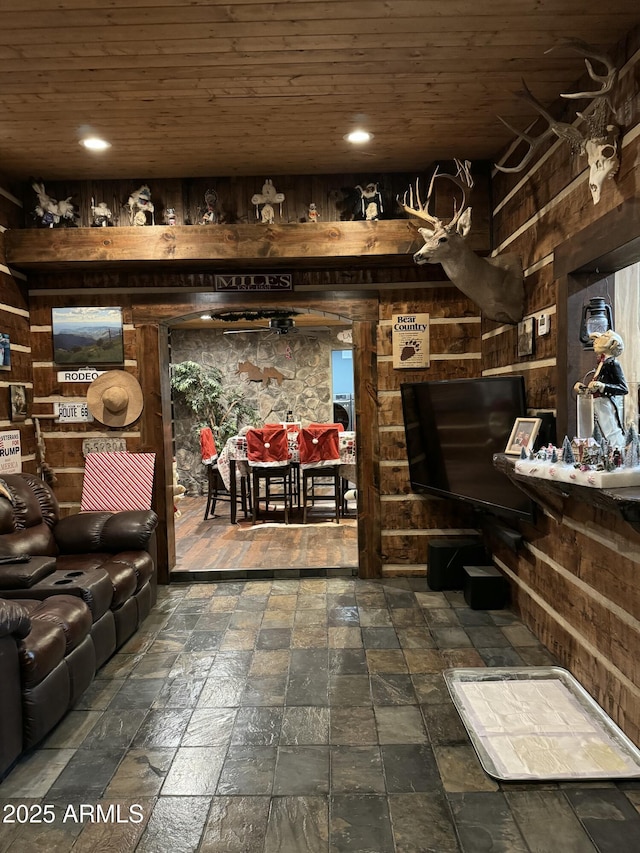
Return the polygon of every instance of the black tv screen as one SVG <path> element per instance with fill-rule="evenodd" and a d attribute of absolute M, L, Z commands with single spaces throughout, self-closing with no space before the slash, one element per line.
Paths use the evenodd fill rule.
<path fill-rule="evenodd" d="M 469 379 L 407 383 L 401 385 L 402 400 L 411 487 L 416 492 L 460 499 L 501 517 L 532 519 L 534 506 L 528 497 L 493 465 L 493 455 L 504 451 L 516 418 L 526 416 L 525 388 L 523 376 L 506 376 Z"/>

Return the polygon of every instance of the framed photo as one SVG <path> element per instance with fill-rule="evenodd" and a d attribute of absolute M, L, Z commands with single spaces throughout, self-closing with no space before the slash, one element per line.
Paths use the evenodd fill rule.
<path fill-rule="evenodd" d="M 14 422 L 25 421 L 27 417 L 27 405 L 26 386 L 22 384 L 13 384 L 9 386 L 10 396 L 10 404 L 11 420 Z"/>
<path fill-rule="evenodd" d="M 534 342 L 534 318 L 528 318 L 518 323 L 517 332 L 517 353 L 518 357 L 532 355 Z"/>
<path fill-rule="evenodd" d="M 0 370 L 11 371 L 11 362 L 10 339 L 8 333 L 0 333 Z"/>
<path fill-rule="evenodd" d="M 505 449 L 505 453 L 511 455 L 520 455 L 523 448 L 529 453 L 533 448 L 535 440 L 542 422 L 540 418 L 518 418 L 516 419 Z"/>
<path fill-rule="evenodd" d="M 120 307 L 73 307 L 73 308 L 52 308 L 52 329 L 54 360 L 55 364 L 88 366 L 102 364 L 122 364 L 124 360 L 122 311 Z"/>

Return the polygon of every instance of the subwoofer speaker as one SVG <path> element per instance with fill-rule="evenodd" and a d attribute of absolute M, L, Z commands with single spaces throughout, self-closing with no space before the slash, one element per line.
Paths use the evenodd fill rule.
<path fill-rule="evenodd" d="M 464 585 L 463 565 L 486 565 L 491 562 L 481 538 L 461 538 L 457 539 L 439 539 L 431 541 L 428 546 L 427 582 L 431 590 L 437 591 L 446 590 L 462 590 Z"/>

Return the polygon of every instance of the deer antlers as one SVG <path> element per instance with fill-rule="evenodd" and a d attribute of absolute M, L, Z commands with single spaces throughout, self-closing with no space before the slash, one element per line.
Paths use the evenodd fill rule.
<path fill-rule="evenodd" d="M 617 70 L 608 55 L 598 52 L 590 45 L 579 39 L 566 39 L 560 44 L 548 49 L 545 53 L 549 53 L 559 47 L 568 47 L 585 56 L 585 64 L 590 78 L 595 82 L 601 83 L 600 90 L 574 93 L 562 93 L 561 97 L 569 99 L 585 99 L 605 96 L 611 92 L 617 79 Z M 607 71 L 605 75 L 596 74 L 590 59 L 594 59 L 604 65 Z"/>
<path fill-rule="evenodd" d="M 600 113 L 598 119 L 591 119 L 578 111 L 577 115 L 589 124 L 589 133 L 585 135 L 571 124 L 556 120 L 534 96 L 522 80 L 523 90 L 516 94 L 531 105 L 548 122 L 548 126 L 542 133 L 535 137 L 526 132 L 520 132 L 502 118 L 498 117 L 508 129 L 529 146 L 520 163 L 511 167 L 496 165 L 497 170 L 507 173 L 519 172 L 527 165 L 540 145 L 552 135 L 569 142 L 576 149 L 583 153 L 588 140 L 598 136 L 597 123 L 603 124 L 600 104 L 606 104 L 606 96 L 613 90 L 617 77 L 617 70 L 610 58 L 579 39 L 565 39 L 560 45 L 556 45 L 545 52 L 548 53 L 560 47 L 568 47 L 584 56 L 586 68 L 591 79 L 601 85 L 599 90 L 586 92 L 564 93 L 560 96 L 567 99 L 599 99 L 595 111 Z M 606 75 L 597 74 L 590 59 L 600 62 L 606 69 Z"/>
<path fill-rule="evenodd" d="M 423 203 L 420 198 L 419 178 L 416 179 L 415 188 L 415 201 L 413 186 L 409 188 L 404 194 L 402 201 L 397 197 L 401 207 L 408 213 L 418 217 L 430 223 L 436 227 L 454 228 L 466 208 L 467 190 L 473 188 L 473 179 L 471 173 L 471 164 L 469 160 L 462 161 L 456 158 L 454 162 L 457 170 L 455 175 L 439 172 L 439 164 L 435 169 L 431 178 L 426 198 Z M 435 181 L 437 177 L 445 178 L 453 182 L 462 192 L 462 201 L 458 209 L 454 203 L 454 213 L 452 219 L 444 226 L 441 219 L 430 213 L 429 209 Z M 407 205 L 407 196 L 409 196 L 409 202 Z"/>
<path fill-rule="evenodd" d="M 581 147 L 584 141 L 582 134 L 571 124 L 556 120 L 533 95 L 522 79 L 523 90 L 517 92 L 517 96 L 528 103 L 548 121 L 548 127 L 541 133 L 536 138 L 525 132 L 521 132 L 516 129 L 500 116 L 498 116 L 499 120 L 514 134 L 529 145 L 529 149 L 518 164 L 512 167 L 506 167 L 496 164 L 498 170 L 507 173 L 513 173 L 521 171 L 532 158 L 535 152 L 545 140 L 554 135 L 576 146 Z"/>

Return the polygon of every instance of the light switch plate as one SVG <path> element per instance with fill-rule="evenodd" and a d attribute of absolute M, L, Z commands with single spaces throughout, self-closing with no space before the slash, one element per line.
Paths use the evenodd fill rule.
<path fill-rule="evenodd" d="M 538 336 L 544 336 L 550 332 L 550 316 L 547 314 L 542 314 L 538 317 L 537 330 Z"/>

